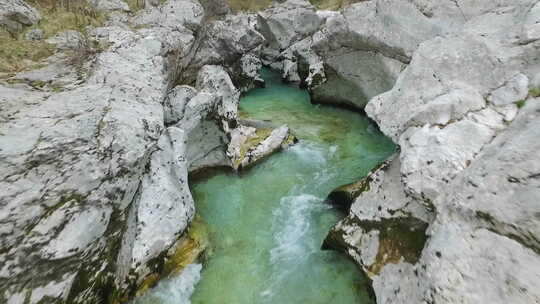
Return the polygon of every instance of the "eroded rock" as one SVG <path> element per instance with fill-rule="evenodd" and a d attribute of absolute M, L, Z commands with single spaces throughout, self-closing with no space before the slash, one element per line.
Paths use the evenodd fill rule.
<path fill-rule="evenodd" d="M 16 33 L 22 31 L 24 27 L 30 26 L 36 24 L 41 18 L 40 14 L 36 9 L 32 7 L 22 0 L 5 0 L 0 3 L 0 26 L 5 27 L 8 31 L 12 33 Z"/>

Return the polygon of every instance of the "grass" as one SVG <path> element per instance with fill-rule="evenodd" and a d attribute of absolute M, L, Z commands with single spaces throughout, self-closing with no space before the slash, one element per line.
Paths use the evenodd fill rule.
<path fill-rule="evenodd" d="M 269 7 L 272 2 L 272 0 L 229 0 L 229 4 L 233 12 L 254 12 L 258 11 L 263 10 L 268 7 Z"/>
<path fill-rule="evenodd" d="M 364 1 L 362 0 L 310 0 L 311 3 L 319 9 L 322 10 L 339 10 L 343 8 L 348 5 L 359 2 Z"/>
<path fill-rule="evenodd" d="M 229 4 L 234 12 L 241 12 L 245 11 L 252 12 L 263 10 L 268 7 L 272 4 L 272 0 L 229 0 Z M 320 10 L 338 10 L 350 4 L 359 2 L 364 0 L 310 0 L 310 2 Z"/>
<path fill-rule="evenodd" d="M 531 88 L 528 93 L 528 98 L 536 98 L 540 97 L 540 88 Z M 526 100 L 524 99 L 525 100 L 520 100 L 516 102 L 517 107 L 519 108 L 523 108 L 526 104 Z"/>
<path fill-rule="evenodd" d="M 0 33 L 0 72 L 9 73 L 16 73 L 31 68 L 37 68 L 39 65 L 39 61 L 50 56 L 54 53 L 55 47 L 42 41 L 28 41 L 23 38 L 25 37 L 13 37 L 6 32 Z"/>
<path fill-rule="evenodd" d="M 535 98 L 536 98 L 540 97 L 540 88 L 531 88 L 529 91 L 529 96 Z"/>
<path fill-rule="evenodd" d="M 54 54 L 55 50 L 54 46 L 45 42 L 44 40 L 53 36 L 60 32 L 67 30 L 77 30 L 84 34 L 87 26 L 101 26 L 107 18 L 105 14 L 97 12 L 88 6 L 76 1 L 71 2 L 70 6 L 60 6 L 63 1 L 45 0 L 28 0 L 29 4 L 35 7 L 40 11 L 42 18 L 38 24 L 27 29 L 23 32 L 15 35 L 11 34 L 6 31 L 0 31 L 0 72 L 5 73 L 16 73 L 21 71 L 39 67 L 42 60 Z M 43 30 L 44 35 L 44 39 L 39 41 L 29 41 L 24 38 L 26 32 L 36 28 Z"/>

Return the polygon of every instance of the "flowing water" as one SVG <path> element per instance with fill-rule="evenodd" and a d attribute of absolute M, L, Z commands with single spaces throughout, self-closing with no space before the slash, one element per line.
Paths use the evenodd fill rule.
<path fill-rule="evenodd" d="M 390 140 L 384 137 L 368 119 L 359 114 L 340 109 L 311 105 L 307 91 L 281 83 L 279 74 L 265 69 L 262 73 L 268 87 L 253 90 L 241 99 L 240 110 L 243 117 L 254 119 L 266 120 L 279 124 L 287 124 L 300 141 L 295 146 L 276 154 L 242 174 L 222 173 L 193 184 L 193 190 L 198 213 L 208 225 L 212 250 L 200 273 L 201 265 L 192 265 L 177 278 L 163 282 L 148 295 L 136 302 L 140 303 L 185 304 L 247 304 L 270 303 L 280 304 L 311 303 L 370 303 L 362 274 L 352 262 L 339 253 L 319 250 L 329 228 L 343 216 L 323 201 L 333 188 L 358 180 L 394 151 L 394 146 Z"/>

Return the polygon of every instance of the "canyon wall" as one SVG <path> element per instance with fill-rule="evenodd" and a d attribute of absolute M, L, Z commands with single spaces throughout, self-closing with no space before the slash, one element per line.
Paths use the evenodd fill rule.
<path fill-rule="evenodd" d="M 540 301 L 537 285 L 540 280 L 539 235 L 540 161 L 539 150 L 540 76 L 540 2 L 531 0 L 361 1 L 338 12 L 318 11 L 305 0 L 289 0 L 254 14 L 225 15 L 217 12 L 208 15 L 195 0 L 170 0 L 163 3 L 149 3 L 144 11 L 130 13 L 122 1 L 102 0 L 93 4 L 111 15 L 107 25 L 89 29 L 85 37 L 71 30 L 50 40 L 58 50 L 44 67 L 3 77 L 0 86 L 1 117 L 0 124 L 0 272 L 1 300 L 8 303 L 89 303 L 124 301 L 165 273 L 196 211 L 188 186 L 188 173 L 215 166 L 242 167 L 268 153 L 262 148 L 280 149 L 279 141 L 290 141 L 283 126 L 256 146 L 242 147 L 256 130 L 239 122 L 237 110 L 240 93 L 264 84 L 257 73 L 263 64 L 283 71 L 283 80 L 297 83 L 308 88 L 314 101 L 365 111 L 400 148 L 396 155 L 367 177 L 352 198 L 348 216 L 333 228 L 323 246 L 345 251 L 369 276 L 378 303 L 532 303 Z M 14 0 L 0 7 L 0 22 L 15 33 L 38 21 L 39 13 L 21 2 Z M 62 55 L 90 41 L 105 45 L 104 50 L 74 69 Z"/>

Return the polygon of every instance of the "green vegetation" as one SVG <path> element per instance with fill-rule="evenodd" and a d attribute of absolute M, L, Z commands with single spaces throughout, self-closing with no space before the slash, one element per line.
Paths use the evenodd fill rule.
<path fill-rule="evenodd" d="M 540 88 L 531 88 L 529 91 L 529 96 L 535 98 L 540 97 Z"/>
<path fill-rule="evenodd" d="M 241 146 L 240 150 L 240 154 L 238 158 L 235 163 L 235 167 L 240 167 L 242 162 L 244 159 L 246 154 L 252 149 L 257 146 L 263 141 L 269 137 L 273 130 L 274 129 L 268 128 L 259 128 L 261 129 L 257 129 L 254 135 L 247 139 L 245 143 Z"/>
<path fill-rule="evenodd" d="M 0 72 L 11 73 L 19 72 L 28 68 L 37 67 L 39 61 L 50 56 L 54 53 L 54 46 L 51 45 L 42 41 L 28 41 L 23 38 L 25 37 L 13 37 L 6 32 L 0 32 Z"/>
<path fill-rule="evenodd" d="M 355 3 L 362 1 L 363 0 L 311 0 L 309 1 L 319 9 L 324 10 L 337 10 L 341 9 L 350 4 Z"/>
<path fill-rule="evenodd" d="M 60 32 L 67 30 L 77 30 L 84 34 L 87 26 L 101 26 L 106 19 L 106 15 L 97 12 L 81 2 L 74 1 L 67 5 L 62 5 L 62 1 L 42 0 L 28 0 L 29 4 L 35 7 L 40 11 L 42 18 L 38 24 L 21 33 L 15 34 L 11 34 L 4 30 L 0 32 L 0 73 L 16 73 L 25 70 L 39 67 L 42 60 L 54 54 L 55 48 L 54 46 L 45 42 L 45 39 L 49 38 Z M 30 41 L 25 39 L 25 33 L 33 29 L 41 29 L 44 35 L 43 39 L 38 41 Z M 88 53 L 85 49 L 83 53 Z"/>
<path fill-rule="evenodd" d="M 540 88 L 532 88 L 529 90 L 528 97 L 529 98 L 536 98 L 540 97 Z M 527 100 L 526 99 L 524 100 L 520 100 L 516 102 L 517 107 L 519 108 L 523 108 L 525 105 Z"/>
<path fill-rule="evenodd" d="M 262 10 L 268 7 L 272 4 L 272 0 L 229 0 L 229 4 L 234 12 L 247 11 L 254 12 Z M 363 0 L 311 0 L 309 1 L 319 9 L 324 10 L 338 10 L 350 4 L 362 1 Z"/>
<path fill-rule="evenodd" d="M 258 11 L 263 10 L 268 7 L 269 7 L 272 2 L 272 0 L 229 0 L 229 2 L 231 9 L 235 12 L 239 12 L 243 11 L 254 12 Z"/>

